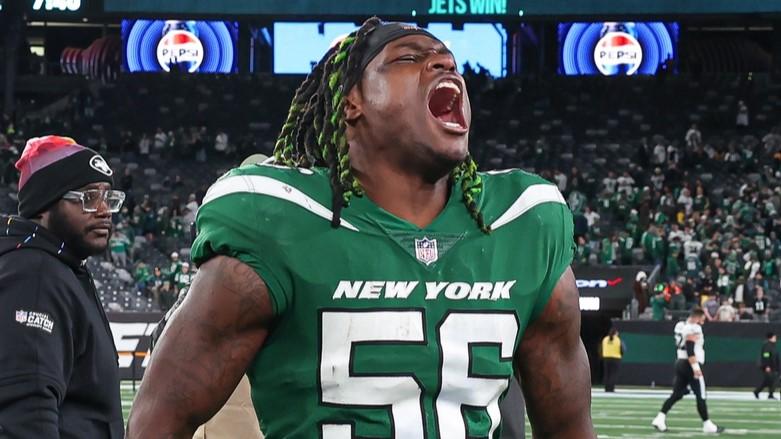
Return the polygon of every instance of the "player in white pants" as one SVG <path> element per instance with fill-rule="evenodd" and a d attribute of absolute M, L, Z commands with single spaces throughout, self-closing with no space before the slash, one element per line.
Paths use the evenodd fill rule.
<path fill-rule="evenodd" d="M 678 358 L 675 365 L 675 374 L 672 394 L 664 403 L 659 413 L 652 422 L 652 426 L 662 432 L 667 431 L 666 416 L 673 405 L 681 399 L 687 392 L 687 387 L 690 387 L 696 398 L 698 412 L 703 422 L 703 433 L 722 433 L 725 429 L 716 425 L 709 419 L 706 401 L 707 395 L 702 366 L 705 362 L 704 337 L 701 325 L 705 323 L 705 313 L 700 307 L 693 308 L 687 321 L 677 323 L 674 331 Z"/>

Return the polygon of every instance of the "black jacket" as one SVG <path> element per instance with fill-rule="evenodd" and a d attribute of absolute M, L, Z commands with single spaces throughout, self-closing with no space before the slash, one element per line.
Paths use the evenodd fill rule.
<path fill-rule="evenodd" d="M 761 368 L 763 369 L 769 366 L 773 372 L 779 372 L 781 369 L 781 362 L 775 344 L 768 341 L 763 345 L 761 353 Z"/>
<path fill-rule="evenodd" d="M 82 262 L 74 255 L 48 230 L 20 217 L 0 215 L 0 439 L 99 438 L 123 438 L 123 428 L 117 355 L 109 325 L 90 274 Z"/>

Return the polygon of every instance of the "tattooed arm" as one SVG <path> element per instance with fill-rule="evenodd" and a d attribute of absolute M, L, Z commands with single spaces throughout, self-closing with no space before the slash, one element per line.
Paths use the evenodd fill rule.
<path fill-rule="evenodd" d="M 572 271 L 568 268 L 559 280 L 547 305 L 541 316 L 527 328 L 515 359 L 526 403 L 534 439 L 554 438 L 559 439 L 586 439 L 595 438 L 590 413 L 590 369 L 588 359 L 580 337 L 580 320 L 579 297 Z"/>
<path fill-rule="evenodd" d="M 225 402 L 236 387 L 252 359 L 264 343 L 272 317 L 272 307 L 266 286 L 253 269 L 235 259 L 219 256 L 203 264 L 180 310 L 174 314 L 158 343 L 133 406 L 128 425 L 127 439 L 160 439 L 191 438 L 195 429 L 214 415 Z"/>

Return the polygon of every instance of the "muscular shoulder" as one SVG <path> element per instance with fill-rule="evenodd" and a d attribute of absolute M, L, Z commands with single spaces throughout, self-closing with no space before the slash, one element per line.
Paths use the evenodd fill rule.
<path fill-rule="evenodd" d="M 291 289 L 285 258 L 288 253 L 283 247 L 302 242 L 318 230 L 329 229 L 332 216 L 330 209 L 330 189 L 328 177 L 324 170 L 317 169 L 311 170 L 263 165 L 251 165 L 232 170 L 224 175 L 209 189 L 198 212 L 196 220 L 197 236 L 192 246 L 191 259 L 199 266 L 218 255 L 228 256 L 238 260 L 253 268 L 265 282 L 275 299 L 276 310 L 280 312 L 285 309 L 288 299 L 286 295 Z"/>
<path fill-rule="evenodd" d="M 268 203 L 272 203 L 276 200 L 285 201 L 296 199 L 299 194 L 303 194 L 311 198 L 319 199 L 328 194 L 329 187 L 326 173 L 319 169 L 313 169 L 294 168 L 272 165 L 264 165 L 254 164 L 233 169 L 222 176 L 211 186 L 203 200 L 203 207 L 216 200 L 236 195 L 255 200 L 264 200 Z"/>
<path fill-rule="evenodd" d="M 510 197 L 517 196 L 530 187 L 536 185 L 555 186 L 553 183 L 536 174 L 519 169 L 508 169 L 504 170 L 496 170 L 479 173 L 485 183 L 487 195 L 494 197 L 501 197 L 505 196 Z"/>
<path fill-rule="evenodd" d="M 516 169 L 498 171 L 492 171 L 480 174 L 484 182 L 483 208 L 484 216 L 494 230 L 503 227 L 525 216 L 528 217 L 530 213 L 539 213 L 533 216 L 537 226 L 560 228 L 562 223 L 571 223 L 572 219 L 564 199 L 557 186 L 537 175 Z"/>
<path fill-rule="evenodd" d="M 542 313 L 558 282 L 572 260 L 574 253 L 574 229 L 572 215 L 557 186 L 536 175 L 519 170 L 506 170 L 480 174 L 484 179 L 484 194 L 481 207 L 485 219 L 493 231 L 492 236 L 502 249 L 506 249 L 521 266 L 535 267 L 544 275 L 539 279 L 538 296 L 532 315 L 533 320 Z"/>
<path fill-rule="evenodd" d="M 322 170 L 314 170 L 267 165 L 250 165 L 231 170 L 215 182 L 208 191 L 198 212 L 197 221 L 198 230 L 206 228 L 217 218 L 221 221 L 233 222 L 235 226 L 263 227 L 281 220 L 294 221 L 301 216 L 316 215 L 325 216 L 326 206 L 330 205 L 330 188 L 327 174 Z"/>

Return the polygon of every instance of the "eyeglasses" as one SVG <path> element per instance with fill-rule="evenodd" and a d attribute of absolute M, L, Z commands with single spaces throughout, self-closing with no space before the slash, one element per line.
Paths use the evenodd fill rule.
<path fill-rule="evenodd" d="M 83 211 L 87 213 L 93 213 L 97 211 L 101 203 L 105 202 L 110 213 L 117 213 L 121 208 L 126 196 L 124 192 L 115 190 L 90 189 L 85 191 L 69 191 L 64 194 L 62 198 L 67 200 L 78 201 L 82 202 Z"/>

